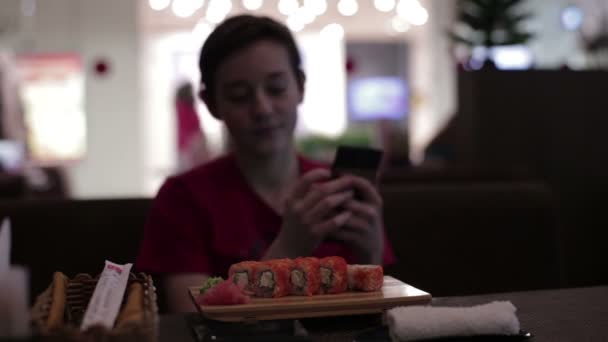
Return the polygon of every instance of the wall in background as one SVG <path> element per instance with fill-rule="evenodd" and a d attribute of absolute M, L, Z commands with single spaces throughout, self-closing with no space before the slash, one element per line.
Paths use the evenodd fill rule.
<path fill-rule="evenodd" d="M 385 98 L 368 99 L 364 100 L 376 109 L 384 111 L 383 116 L 374 118 L 378 113 L 368 112 L 369 116 L 366 119 L 362 117 L 362 113 L 353 112 L 355 99 L 361 94 L 354 93 L 348 93 L 349 128 L 359 131 L 368 131 L 370 141 L 374 146 L 386 149 L 396 149 L 403 150 L 407 156 L 409 144 L 406 143 L 408 138 L 408 120 L 411 108 L 409 104 L 411 100 L 411 82 L 408 76 L 408 47 L 405 40 L 383 41 L 360 39 L 354 39 L 346 43 L 347 55 L 352 64 L 352 70 L 348 72 L 348 91 L 352 92 L 354 84 L 371 78 L 386 77 L 395 78 L 390 82 L 402 81 L 404 86 L 402 101 L 396 102 L 397 96 L 393 97 L 389 95 L 388 89 L 392 88 L 393 95 L 397 93 L 397 83 L 381 85 L 384 89 L 383 94 Z M 390 130 L 390 134 L 402 137 L 397 147 L 385 140 L 389 134 L 388 129 Z M 394 110 L 389 114 L 390 109 Z"/>
<path fill-rule="evenodd" d="M 36 1 L 38 7 L 33 17 L 20 17 L 20 0 L 2 0 L 2 15 L 15 29 L 0 38 L 0 43 L 14 48 L 17 52 L 77 52 L 82 56 L 86 72 L 85 107 L 87 118 L 87 155 L 83 160 L 68 167 L 74 197 L 117 197 L 151 195 L 155 192 L 159 183 L 171 169 L 174 131 L 166 126 L 173 125 L 171 114 L 172 83 L 165 83 L 166 77 L 146 73 L 146 68 L 168 66 L 173 69 L 173 55 L 149 59 L 145 56 L 151 49 L 164 54 L 163 46 L 152 46 L 151 41 L 175 31 L 182 19 L 173 18 L 169 21 L 157 21 L 149 16 L 147 0 L 128 1 L 120 0 L 54 0 Z M 426 145 L 455 111 L 455 62 L 450 58 L 449 43 L 444 34 L 452 19 L 455 0 L 445 1 L 420 0 L 429 12 L 429 22 L 398 36 L 384 36 L 372 13 L 369 17 L 362 13 L 346 19 L 335 17 L 346 25 L 353 23 L 357 29 L 347 32 L 349 38 L 372 39 L 406 42 L 410 50 L 408 73 L 413 98 L 409 126 L 412 156 L 416 160 L 420 160 L 421 153 Z M 576 33 L 564 32 L 559 23 L 559 9 L 569 3 L 580 3 L 591 17 L 598 2 L 590 0 L 565 1 L 529 0 L 529 4 L 539 16 L 530 24 L 539 30 L 538 38 L 531 46 L 539 66 L 558 67 L 566 61 L 574 66 L 582 64 Z M 92 65 L 99 56 L 110 61 L 110 73 L 104 77 L 95 76 Z M 195 21 L 192 17 L 182 31 L 191 29 Z M 191 50 L 197 53 L 198 47 L 192 44 Z"/>
<path fill-rule="evenodd" d="M 140 102 L 139 32 L 137 2 L 118 0 L 65 0 L 35 1 L 36 7 L 31 16 L 23 16 L 20 12 L 20 1 L 8 0 L 18 19 L 18 29 L 13 33 L 11 41 L 13 50 L 17 53 L 75 53 L 81 56 L 85 70 L 85 107 L 87 131 L 87 150 L 85 158 L 66 166 L 73 196 L 81 198 L 96 197 L 118 197 L 135 196 L 143 194 L 142 167 L 143 129 Z M 97 60 L 107 61 L 108 72 L 101 76 L 95 73 L 94 65 Z"/>
<path fill-rule="evenodd" d="M 420 2 L 429 10 L 429 21 L 423 26 L 419 27 L 407 33 L 411 62 L 408 66 L 411 81 L 412 101 L 412 111 L 409 121 L 410 146 L 411 158 L 414 163 L 421 162 L 423 158 L 424 148 L 454 113 L 456 108 L 455 97 L 456 85 L 455 80 L 456 66 L 450 54 L 450 44 L 445 32 L 453 21 L 455 5 L 455 0 L 445 1 L 437 1 L 425 0 Z"/>

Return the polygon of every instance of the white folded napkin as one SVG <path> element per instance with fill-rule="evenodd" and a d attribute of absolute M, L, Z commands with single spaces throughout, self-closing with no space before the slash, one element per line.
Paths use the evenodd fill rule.
<path fill-rule="evenodd" d="M 28 274 L 26 269 L 10 265 L 11 229 L 9 219 L 4 219 L 0 228 L 0 338 L 11 337 L 25 337 L 29 335 L 28 283 Z"/>
<path fill-rule="evenodd" d="M 445 337 L 485 335 L 514 335 L 520 332 L 520 323 L 515 313 L 517 308 L 509 301 L 496 301 L 491 303 L 470 307 L 446 307 L 414 306 L 393 308 L 387 312 L 387 319 L 392 341 L 411 341 Z"/>

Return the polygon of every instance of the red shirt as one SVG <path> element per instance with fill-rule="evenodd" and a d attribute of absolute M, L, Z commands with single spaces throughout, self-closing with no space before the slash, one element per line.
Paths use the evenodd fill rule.
<path fill-rule="evenodd" d="M 137 270 L 161 274 L 184 273 L 201 273 L 225 276 L 230 265 L 245 260 L 259 260 L 276 237 L 282 225 L 282 219 L 249 185 L 240 171 L 233 156 L 229 155 L 215 160 L 178 176 L 170 177 L 161 188 L 154 202 L 145 228 L 143 240 L 136 263 Z M 324 242 L 312 253 L 318 257 L 337 255 L 345 257 L 347 261 L 353 263 L 353 253 L 347 245 L 339 242 Z M 309 160 L 299 157 L 299 173 L 303 174 L 313 169 L 324 167 Z M 393 252 L 385 237 L 384 260 L 385 265 L 394 262 Z"/>

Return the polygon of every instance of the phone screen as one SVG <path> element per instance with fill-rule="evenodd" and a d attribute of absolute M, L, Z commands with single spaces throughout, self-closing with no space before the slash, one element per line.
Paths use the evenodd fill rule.
<path fill-rule="evenodd" d="M 335 177 L 345 174 L 353 174 L 365 178 L 373 184 L 375 184 L 378 171 L 381 161 L 383 153 L 381 150 L 363 147 L 339 146 L 336 153 L 332 167 L 332 172 Z"/>

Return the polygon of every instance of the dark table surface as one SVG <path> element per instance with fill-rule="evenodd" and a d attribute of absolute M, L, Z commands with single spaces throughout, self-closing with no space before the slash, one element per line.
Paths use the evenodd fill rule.
<path fill-rule="evenodd" d="M 596 287 L 534 291 L 481 295 L 476 296 L 433 298 L 432 306 L 470 306 L 498 300 L 510 300 L 517 308 L 517 313 L 522 329 L 532 333 L 533 337 L 527 341 L 533 342 L 552 341 L 608 341 L 608 286 Z M 324 341 L 352 341 L 362 332 L 372 330 L 382 323 L 378 314 L 369 316 L 345 317 L 302 320 L 301 322 L 307 334 L 302 340 Z M 275 340 L 289 340 L 289 335 L 301 336 L 303 331 L 300 322 L 283 321 L 281 322 L 266 322 L 263 327 L 249 325 L 245 327 L 233 324 L 222 324 L 212 329 L 233 338 L 226 340 L 273 341 L 271 337 L 281 333 Z M 160 326 L 160 342 L 177 341 L 198 341 L 196 331 L 200 337 L 205 334 L 214 323 L 205 323 L 198 314 L 187 314 L 183 315 L 161 315 Z M 222 341 L 221 337 L 216 341 Z"/>

